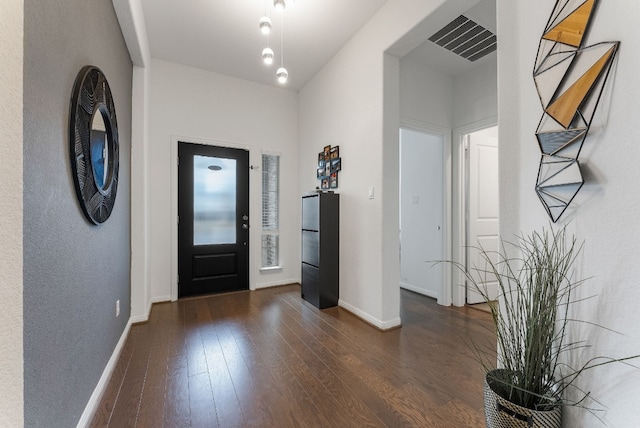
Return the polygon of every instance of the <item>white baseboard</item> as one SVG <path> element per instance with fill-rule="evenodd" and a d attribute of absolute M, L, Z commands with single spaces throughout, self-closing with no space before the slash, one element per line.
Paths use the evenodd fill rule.
<path fill-rule="evenodd" d="M 160 303 L 171 302 L 172 300 L 171 296 L 169 295 L 165 296 L 161 296 L 157 297 L 151 299 L 149 306 L 149 311 L 150 313 L 151 306 L 155 303 Z"/>
<path fill-rule="evenodd" d="M 255 286 L 254 290 L 265 288 L 280 286 L 299 283 L 301 279 L 297 278 L 292 278 L 294 279 L 288 279 L 270 282 L 264 282 L 255 284 Z"/>
<path fill-rule="evenodd" d="M 147 322 L 149 318 L 150 308 L 146 310 L 146 315 L 141 315 L 136 317 L 132 317 L 130 320 L 131 324 L 133 324 Z"/>
<path fill-rule="evenodd" d="M 167 302 L 171 301 L 171 296 L 161 296 L 152 299 L 149 301 L 148 306 L 146 310 L 146 314 L 134 317 L 131 317 L 130 322 L 132 324 L 147 322 L 149 318 L 151 310 L 153 304 Z"/>
<path fill-rule="evenodd" d="M 438 294 L 403 282 L 400 282 L 400 287 L 416 293 L 424 295 L 435 299 L 439 299 L 439 298 Z"/>
<path fill-rule="evenodd" d="M 107 387 L 109 381 L 114 370 L 129 333 L 132 323 L 131 318 L 126 325 L 124 330 L 98 382 L 85 408 L 77 425 L 78 428 L 84 428 L 89 426 Z"/>
<path fill-rule="evenodd" d="M 395 328 L 401 326 L 401 320 L 399 317 L 395 319 L 387 321 L 383 321 L 375 317 L 348 303 L 341 299 L 339 299 L 338 304 L 341 307 L 352 313 L 359 318 L 368 323 L 381 330 L 387 330 Z"/>

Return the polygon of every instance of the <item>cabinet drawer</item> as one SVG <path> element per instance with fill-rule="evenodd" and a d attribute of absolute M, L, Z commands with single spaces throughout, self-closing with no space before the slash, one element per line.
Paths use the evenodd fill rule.
<path fill-rule="evenodd" d="M 318 195 L 312 195 L 314 196 L 302 197 L 302 229 L 308 230 L 312 230 L 319 231 L 319 199 L 320 199 Z"/>
<path fill-rule="evenodd" d="M 302 233 L 302 262 L 318 267 L 320 266 L 319 238 L 319 232 L 303 230 Z"/>
<path fill-rule="evenodd" d="M 319 269 L 306 263 L 302 263 L 301 286 L 302 298 L 317 307 L 319 306 L 320 293 L 319 292 L 320 278 Z"/>

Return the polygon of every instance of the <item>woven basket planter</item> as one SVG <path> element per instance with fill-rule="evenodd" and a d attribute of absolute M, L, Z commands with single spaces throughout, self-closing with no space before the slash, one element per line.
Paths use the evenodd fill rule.
<path fill-rule="evenodd" d="M 501 397 L 491 389 L 485 376 L 484 389 L 484 403 L 486 422 L 487 428 L 561 428 L 562 420 L 562 410 L 561 406 L 555 406 L 551 410 L 541 411 L 533 410 L 516 405 Z"/>

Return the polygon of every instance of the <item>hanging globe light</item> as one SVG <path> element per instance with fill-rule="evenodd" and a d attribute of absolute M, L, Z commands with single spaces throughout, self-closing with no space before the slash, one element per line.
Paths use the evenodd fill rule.
<path fill-rule="evenodd" d="M 267 16 L 265 14 L 259 21 L 259 27 L 262 33 L 266 35 L 270 34 L 272 27 L 272 23 L 271 19 Z"/>
<path fill-rule="evenodd" d="M 287 70 L 283 67 L 281 67 L 277 70 L 276 75 L 279 83 L 283 84 L 286 83 L 286 82 L 288 78 L 288 74 Z"/>
<path fill-rule="evenodd" d="M 285 0 L 274 0 L 274 6 L 276 10 L 276 11 L 281 12 L 286 8 L 286 4 Z"/>
<path fill-rule="evenodd" d="M 268 65 L 272 65 L 274 58 L 274 52 L 271 48 L 267 47 L 262 51 L 262 58 L 264 63 Z"/>

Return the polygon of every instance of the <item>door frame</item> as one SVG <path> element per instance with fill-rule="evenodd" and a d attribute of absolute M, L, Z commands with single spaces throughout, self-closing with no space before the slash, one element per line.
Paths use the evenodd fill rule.
<path fill-rule="evenodd" d="M 255 290 L 255 275 L 253 275 L 256 258 L 260 255 L 255 250 L 261 246 L 255 244 L 260 238 L 260 227 L 251 227 L 252 220 L 260 218 L 260 204 L 256 200 L 256 189 L 260 188 L 260 174 L 252 174 L 252 172 L 259 172 L 259 168 L 254 165 L 261 165 L 261 153 L 255 146 L 214 140 L 209 140 L 171 135 L 171 155 L 170 160 L 171 192 L 171 241 L 170 245 L 171 251 L 171 301 L 176 301 L 178 297 L 178 146 L 178 142 L 247 150 L 249 154 L 249 227 L 249 290 Z"/>
<path fill-rule="evenodd" d="M 443 209 L 442 215 L 443 221 L 443 247 L 442 252 L 445 260 L 450 260 L 452 256 L 451 251 L 451 237 L 452 225 L 451 221 L 452 195 L 452 129 L 407 118 L 401 118 L 398 131 L 399 136 L 400 129 L 404 129 L 427 133 L 434 135 L 440 135 L 443 139 L 443 186 L 444 184 L 442 205 Z M 441 305 L 448 306 L 452 305 L 452 287 L 450 286 L 452 279 L 451 275 L 452 271 L 451 266 L 443 265 L 443 274 L 441 288 L 437 303 Z M 398 200 L 398 206 L 400 206 L 400 200 Z"/>
<path fill-rule="evenodd" d="M 467 226 L 467 213 L 468 205 L 466 196 L 467 192 L 467 163 L 466 150 L 464 146 L 465 136 L 471 133 L 495 126 L 499 126 L 497 115 L 492 117 L 463 126 L 453 129 L 453 153 L 455 169 L 454 178 L 454 194 L 452 225 L 453 229 L 451 246 L 452 250 L 452 260 L 466 266 Z M 466 302 L 466 279 L 463 272 L 458 269 L 453 269 L 451 279 L 452 299 L 451 303 L 455 306 L 464 306 Z"/>

